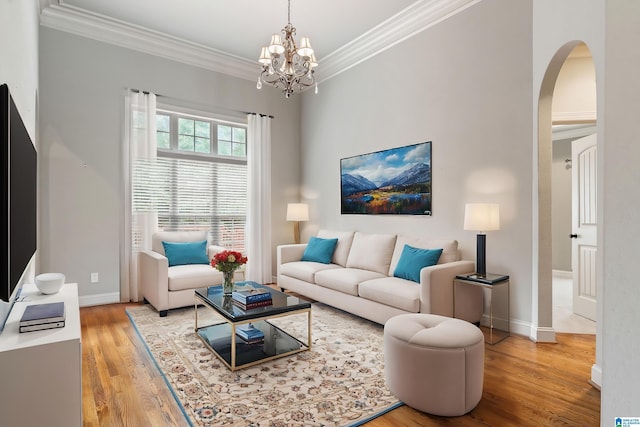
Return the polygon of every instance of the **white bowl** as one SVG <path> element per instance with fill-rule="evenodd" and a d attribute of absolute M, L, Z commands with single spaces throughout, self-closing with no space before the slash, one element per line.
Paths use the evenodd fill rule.
<path fill-rule="evenodd" d="M 53 294 L 57 293 L 65 282 L 65 275 L 61 273 L 44 273 L 35 277 L 35 283 L 40 292 L 44 294 Z"/>

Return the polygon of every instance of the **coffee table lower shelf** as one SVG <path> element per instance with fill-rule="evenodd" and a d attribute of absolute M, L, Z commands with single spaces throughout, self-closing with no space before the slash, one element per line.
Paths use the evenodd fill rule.
<path fill-rule="evenodd" d="M 266 320 L 255 320 L 247 323 L 251 323 L 264 334 L 264 341 L 256 343 L 248 343 L 235 334 L 235 328 L 240 325 L 225 322 L 197 328 L 196 333 L 203 342 L 227 367 L 233 371 L 261 363 L 270 360 L 290 355 L 310 349 L 310 339 L 306 344 Z M 309 317 L 309 328 L 310 326 L 310 315 Z"/>

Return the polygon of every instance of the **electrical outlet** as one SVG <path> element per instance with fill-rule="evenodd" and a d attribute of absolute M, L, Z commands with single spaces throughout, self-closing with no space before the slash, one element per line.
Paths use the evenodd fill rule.
<path fill-rule="evenodd" d="M 91 283 L 98 283 L 99 281 L 99 276 L 97 272 L 93 272 L 95 273 L 91 273 Z"/>

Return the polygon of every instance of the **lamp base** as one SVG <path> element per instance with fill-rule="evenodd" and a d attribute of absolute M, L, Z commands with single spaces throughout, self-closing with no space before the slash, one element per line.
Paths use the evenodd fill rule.
<path fill-rule="evenodd" d="M 479 276 L 486 276 L 486 234 L 477 234 L 477 245 L 476 268 L 476 274 Z"/>
<path fill-rule="evenodd" d="M 300 232 L 299 223 L 298 221 L 294 221 L 294 242 L 295 244 L 299 244 L 300 242 Z"/>

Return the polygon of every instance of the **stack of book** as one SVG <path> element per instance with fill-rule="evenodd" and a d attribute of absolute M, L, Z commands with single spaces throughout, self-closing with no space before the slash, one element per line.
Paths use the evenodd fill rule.
<path fill-rule="evenodd" d="M 250 290 L 245 290 L 233 291 L 232 296 L 233 302 L 241 308 L 247 310 L 259 307 L 268 306 L 273 304 L 271 293 L 267 289 L 259 288 L 254 288 Z"/>
<path fill-rule="evenodd" d="M 43 330 L 48 329 L 61 328 L 65 326 L 65 307 L 64 302 L 54 302 L 56 303 L 35 304 L 29 305 L 26 307 L 19 324 L 19 332 L 25 332 Z"/>
<path fill-rule="evenodd" d="M 262 331 L 256 328 L 251 323 L 249 324 L 236 327 L 236 335 L 249 344 L 260 343 L 264 342 L 264 335 Z"/>

